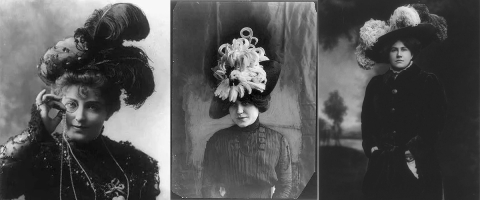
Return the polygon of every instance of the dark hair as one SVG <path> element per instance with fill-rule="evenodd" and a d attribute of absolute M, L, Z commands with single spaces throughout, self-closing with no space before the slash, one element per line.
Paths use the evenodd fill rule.
<path fill-rule="evenodd" d="M 244 103 L 248 103 L 252 104 L 256 107 L 258 108 L 259 112 L 263 113 L 263 112 L 267 111 L 269 107 L 269 104 L 271 97 L 272 96 L 268 95 L 264 96 L 251 94 L 252 95 L 247 95 L 242 98 L 238 99 L 240 102 Z"/>
<path fill-rule="evenodd" d="M 86 87 L 88 87 L 95 90 L 94 93 L 104 100 L 107 112 L 107 116 L 110 117 L 112 114 L 120 109 L 121 102 L 120 101 L 121 89 L 117 86 L 109 81 L 106 77 L 99 72 L 94 70 L 88 70 L 82 73 L 66 72 L 54 82 L 56 83 L 52 85 L 54 94 L 59 95 L 62 93 L 64 88 L 70 86 L 75 85 L 79 85 L 78 93 L 81 97 L 85 97 L 87 92 Z"/>
<path fill-rule="evenodd" d="M 417 39 L 413 37 L 407 37 L 405 38 L 401 38 L 394 40 L 389 41 L 383 48 L 380 53 L 381 53 L 383 59 L 388 63 L 389 59 L 389 53 L 393 44 L 398 41 L 401 41 L 410 51 L 413 57 L 412 58 L 413 61 L 417 56 L 420 51 L 422 46 L 421 42 Z"/>

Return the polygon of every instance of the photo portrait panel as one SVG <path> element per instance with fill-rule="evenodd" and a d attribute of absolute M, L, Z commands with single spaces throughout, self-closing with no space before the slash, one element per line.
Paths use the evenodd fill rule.
<path fill-rule="evenodd" d="M 378 63 L 369 70 L 362 69 L 358 64 L 357 49 L 361 43 L 361 28 L 366 26 L 369 21 L 380 20 L 390 25 L 390 19 L 397 8 L 418 3 L 425 4 L 428 12 L 444 18 L 446 22 L 446 38 L 442 41 L 434 42 L 413 55 L 413 62 L 421 70 L 434 74 L 445 94 L 446 103 L 444 109 L 445 113 L 443 122 L 435 123 L 430 127 L 441 126 L 441 130 L 433 141 L 435 155 L 429 157 L 438 161 L 443 182 L 443 194 L 445 199 L 478 199 L 479 191 L 479 127 L 478 113 L 479 101 L 479 1 L 469 0 L 460 2 L 452 0 L 434 0 L 414 1 L 398 0 L 392 1 L 369 0 L 365 1 L 326 1 L 319 3 L 319 46 L 318 95 L 319 163 L 319 199 L 365 199 L 362 187 L 369 186 L 363 181 L 370 161 L 365 152 L 372 151 L 361 137 L 369 133 L 362 133 L 362 106 L 367 98 L 367 86 L 374 77 L 381 77 L 391 71 L 391 63 Z M 332 107 L 329 102 L 341 102 L 344 107 L 340 125 L 336 127 L 327 107 Z M 411 122 L 416 125 L 420 120 L 412 120 L 416 117 L 399 117 L 393 124 L 400 122 Z M 387 93 L 403 96 L 401 89 Z M 387 113 L 401 112 L 408 105 Z M 429 102 L 430 106 L 442 98 L 437 98 Z M 402 129 L 409 126 L 396 127 L 392 125 L 388 128 Z M 397 104 L 412 96 L 406 95 Z M 424 117 L 422 120 L 427 121 L 435 117 Z M 412 101 L 411 106 L 421 100 L 417 99 Z M 340 129 L 339 137 L 334 135 Z M 375 33 L 371 28 L 370 37 Z M 421 134 L 429 131 L 421 130 Z M 364 33 L 369 31 L 363 28 Z M 401 135 L 411 134 L 405 132 Z M 377 120 L 378 125 L 383 125 Z M 417 88 L 422 87 L 418 83 Z M 425 16 L 423 11 L 422 20 Z"/>
<path fill-rule="evenodd" d="M 218 50 L 222 44 L 231 43 L 233 39 L 240 38 L 240 30 L 245 27 L 251 28 L 254 37 L 259 38 L 254 47 L 262 47 L 265 51 L 265 55 L 270 60 L 276 61 L 282 69 L 277 83 L 272 92 L 268 110 L 258 116 L 260 123 L 280 133 L 289 143 L 292 167 L 292 187 L 289 197 L 294 198 L 298 197 L 309 180 L 315 170 L 316 112 L 316 77 L 317 55 L 317 16 L 314 2 L 174 2 L 172 6 L 172 148 L 172 193 L 182 197 L 202 197 L 202 170 L 204 166 L 204 155 L 207 142 L 217 131 L 236 125 L 228 114 L 218 119 L 213 119 L 209 113 L 214 97 L 214 93 L 218 85 L 212 70 L 218 63 L 220 56 Z"/>
<path fill-rule="evenodd" d="M 59 41 L 73 36 L 76 29 L 84 26 L 85 22 L 96 9 L 103 9 L 107 4 L 124 3 L 131 3 L 140 8 L 148 19 L 150 27 L 149 35 L 144 39 L 138 42 L 125 42 L 124 46 L 135 46 L 140 48 L 148 55 L 150 66 L 152 66 L 155 85 L 155 91 L 140 108 L 135 109 L 131 106 L 126 106 L 122 100 L 125 96 L 118 97 L 122 104 L 119 111 L 114 113 L 111 118 L 105 121 L 103 134 L 115 141 L 129 141 L 136 148 L 158 161 L 160 184 L 159 188 L 161 192 L 157 199 L 168 199 L 170 195 L 170 169 L 169 122 L 170 104 L 169 96 L 170 90 L 169 51 L 170 38 L 168 2 L 157 2 L 140 0 L 130 1 L 104 0 L 100 1 L 88 0 L 75 1 L 71 0 L 61 1 L 48 0 L 34 1 L 9 1 L 0 1 L 0 66 L 0 144 L 4 144 L 11 137 L 19 134 L 26 129 L 31 116 L 30 112 L 36 96 L 43 89 L 51 90 L 38 76 L 37 66 L 45 52 Z M 119 164 L 124 166 L 124 162 Z M 116 170 L 116 166 L 111 170 Z"/>

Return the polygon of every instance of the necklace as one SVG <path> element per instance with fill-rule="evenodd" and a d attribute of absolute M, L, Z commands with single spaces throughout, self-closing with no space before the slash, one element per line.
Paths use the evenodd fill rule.
<path fill-rule="evenodd" d="M 119 164 L 110 151 L 103 138 L 102 136 L 101 139 L 103 144 L 110 156 L 119 168 L 123 174 L 125 178 L 127 186 L 127 195 L 126 199 L 128 200 L 129 196 L 129 180 L 126 174 L 123 169 Z M 114 187 L 110 189 L 113 191 L 116 188 Z M 115 179 L 113 180 L 112 181 L 112 182 L 116 180 Z M 117 185 L 119 185 L 118 183 Z M 121 189 L 123 189 L 122 187 Z"/>
<path fill-rule="evenodd" d="M 71 146 L 68 141 L 66 134 L 66 117 L 64 112 L 62 118 L 62 122 L 63 128 L 62 138 L 60 144 L 61 148 L 60 177 L 60 189 L 59 193 L 60 197 L 60 200 L 62 199 L 62 189 L 63 171 L 63 167 L 65 154 L 67 154 L 67 150 L 65 150 L 64 143 L 67 145 L 68 153 L 67 158 L 68 162 L 69 172 L 71 183 L 75 199 L 78 200 L 72 175 L 72 168 L 71 157 L 75 160 L 78 165 L 88 181 L 87 185 L 90 186 L 94 194 L 96 200 L 97 196 L 96 190 L 94 186 L 93 182 L 91 178 L 83 167 L 80 162 L 76 157 L 73 151 Z M 124 194 L 123 190 L 125 186 L 115 177 L 108 185 L 110 190 L 104 193 L 107 194 L 115 192 L 117 196 L 112 199 L 124 199 L 124 197 L 118 194 Z M 114 157 L 105 142 L 102 136 L 101 139 L 103 145 L 109 154 L 109 155 L 123 174 L 126 181 L 127 189 L 126 200 L 128 200 L 129 196 L 129 191 L 130 187 L 129 184 L 129 180 L 125 172 Z"/>
<path fill-rule="evenodd" d="M 76 200 L 78 200 L 76 193 L 72 175 L 71 164 L 71 158 L 72 156 L 75 160 L 78 166 L 80 167 L 87 178 L 89 185 L 92 189 L 94 193 L 95 200 L 96 200 L 97 195 L 96 194 L 96 190 L 94 187 L 90 177 L 78 160 L 73 152 L 71 147 L 69 143 L 68 142 L 66 134 L 66 113 L 62 113 L 62 118 L 63 124 L 62 122 L 63 128 L 62 138 L 61 145 L 61 159 L 60 166 L 61 164 L 60 181 L 60 200 L 62 199 L 61 193 L 62 195 L 61 187 L 62 189 L 63 171 L 63 164 L 64 154 L 67 152 L 64 152 L 64 143 L 66 143 L 69 151 L 69 155 L 67 155 L 68 164 L 69 168 L 69 173 L 72 187 L 74 195 Z"/>

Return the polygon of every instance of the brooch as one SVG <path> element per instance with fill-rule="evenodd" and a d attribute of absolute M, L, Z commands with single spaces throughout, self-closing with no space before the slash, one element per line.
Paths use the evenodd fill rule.
<path fill-rule="evenodd" d="M 119 180 L 120 179 L 114 178 L 111 182 L 107 184 L 108 189 L 109 190 L 104 193 L 107 195 L 112 193 L 115 194 L 115 197 L 112 198 L 112 200 L 125 200 L 125 197 L 122 195 L 125 195 L 125 192 L 123 191 L 125 188 L 124 184 L 121 184 Z"/>

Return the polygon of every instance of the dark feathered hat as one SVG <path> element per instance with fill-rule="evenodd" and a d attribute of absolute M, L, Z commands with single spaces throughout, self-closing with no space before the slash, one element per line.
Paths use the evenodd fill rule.
<path fill-rule="evenodd" d="M 132 105 L 136 108 L 140 107 L 143 103 L 154 91 L 154 82 L 152 68 L 149 64 L 149 60 L 145 52 L 139 48 L 132 46 L 124 46 L 123 41 L 139 41 L 147 37 L 150 30 L 148 21 L 142 10 L 130 3 L 117 3 L 95 11 L 87 20 L 83 27 L 76 30 L 73 36 L 59 42 L 45 53 L 37 67 L 39 77 L 48 85 L 52 84 L 65 73 L 69 72 L 81 74 L 89 70 L 95 70 L 101 73 L 111 82 L 115 84 L 125 91 L 126 98 L 124 100 L 127 105 Z"/>
<path fill-rule="evenodd" d="M 434 41 L 444 41 L 447 37 L 447 24 L 444 18 L 434 14 L 429 13 L 428 8 L 423 4 L 413 4 L 399 7 L 393 13 L 388 22 L 372 19 L 366 22 L 360 30 L 360 43 L 357 47 L 355 52 L 359 66 L 365 69 L 370 69 L 377 63 L 388 63 L 388 60 L 381 55 L 381 52 L 384 46 L 393 40 L 403 38 L 410 37 L 418 39 L 421 43 L 422 48 Z"/>
<path fill-rule="evenodd" d="M 259 108 L 259 112 L 265 112 L 268 107 L 268 102 L 270 98 L 270 94 L 273 90 L 278 80 L 281 70 L 280 63 L 268 59 L 263 48 L 255 46 L 258 41 L 257 37 L 253 37 L 253 31 L 247 26 L 240 31 L 241 38 L 233 39 L 232 44 L 224 44 L 219 47 L 218 52 L 221 56 L 216 67 L 212 68 L 213 74 L 218 83 L 214 93 L 209 112 L 210 117 L 217 119 L 229 114 L 229 106 L 238 99 L 242 101 L 261 102 L 266 105 Z M 248 31 L 248 35 L 243 34 Z"/>

